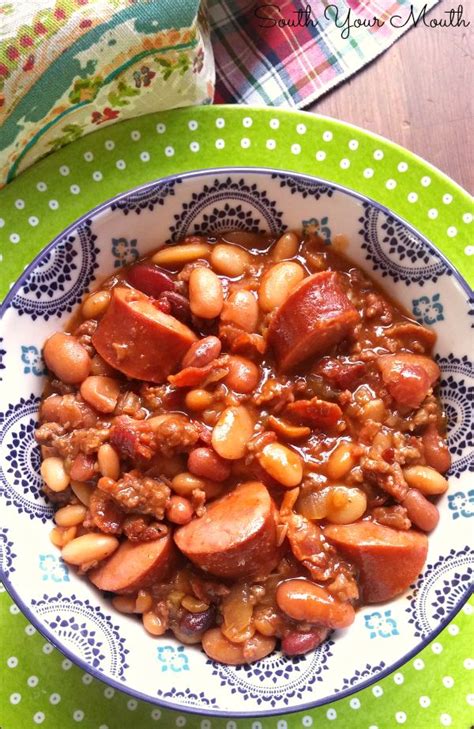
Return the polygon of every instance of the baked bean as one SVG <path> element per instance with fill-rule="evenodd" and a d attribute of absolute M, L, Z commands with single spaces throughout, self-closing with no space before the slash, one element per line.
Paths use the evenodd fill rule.
<path fill-rule="evenodd" d="M 192 595 L 186 595 L 181 601 L 181 606 L 188 611 L 194 614 L 204 613 L 209 608 L 209 604 L 199 599 Z"/>
<path fill-rule="evenodd" d="M 349 524 L 358 520 L 365 513 L 367 506 L 367 498 L 365 492 L 357 488 L 351 488 L 343 486 L 330 487 L 327 499 L 326 518 L 331 522 L 337 524 Z"/>
<path fill-rule="evenodd" d="M 311 432 L 310 428 L 306 426 L 299 426 L 277 417 L 270 415 L 267 420 L 267 427 L 272 428 L 278 435 L 286 440 L 298 440 L 307 437 Z"/>
<path fill-rule="evenodd" d="M 231 323 L 249 333 L 255 332 L 257 328 L 259 311 L 258 308 L 258 303 L 254 293 L 245 289 L 241 289 L 232 292 L 224 303 L 223 309 L 221 313 L 221 321 L 225 323 Z"/>
<path fill-rule="evenodd" d="M 200 447 L 191 451 L 188 458 L 188 468 L 191 473 L 213 481 L 224 481 L 230 476 L 231 468 L 229 463 L 224 460 L 211 448 Z"/>
<path fill-rule="evenodd" d="M 90 374 L 94 375 L 109 376 L 107 377 L 114 376 L 118 372 L 106 362 L 97 354 L 95 354 L 91 361 L 91 365 Z"/>
<path fill-rule="evenodd" d="M 143 613 L 142 618 L 143 624 L 148 633 L 155 636 L 160 636 L 164 634 L 167 630 L 167 626 L 166 622 L 152 611 L 147 612 Z"/>
<path fill-rule="evenodd" d="M 203 389 L 194 389 L 186 393 L 185 398 L 185 404 L 188 409 L 198 412 L 209 408 L 212 403 L 213 399 L 213 395 L 207 391 Z"/>
<path fill-rule="evenodd" d="M 410 488 L 402 504 L 406 508 L 408 517 L 416 526 L 424 531 L 429 532 L 433 530 L 437 525 L 439 520 L 439 512 L 436 506 L 429 501 L 418 489 Z"/>
<path fill-rule="evenodd" d="M 54 374 L 59 379 L 65 383 L 70 384 L 80 384 L 89 374 L 91 366 L 91 359 L 86 349 L 80 344 L 76 338 L 71 335 L 61 332 L 57 332 L 50 337 L 44 345 L 43 354 L 46 365 Z"/>
<path fill-rule="evenodd" d="M 219 662 L 231 665 L 238 665 L 252 662 L 260 659 L 268 655 L 274 650 L 276 643 L 276 639 L 272 637 L 268 637 L 257 634 L 244 643 L 233 643 L 224 636 L 220 628 L 212 628 L 204 633 L 202 637 L 202 646 L 206 654 L 212 659 Z"/>
<path fill-rule="evenodd" d="M 422 439 L 424 454 L 427 464 L 440 473 L 445 473 L 449 468 L 451 464 L 451 457 L 446 442 L 438 431 L 437 426 L 431 423 L 423 434 Z"/>
<path fill-rule="evenodd" d="M 148 612 L 152 610 L 153 602 L 151 594 L 145 590 L 140 590 L 137 595 L 135 603 L 135 612 L 139 613 L 143 613 Z"/>
<path fill-rule="evenodd" d="M 136 601 L 135 597 L 124 595 L 116 595 L 112 600 L 112 604 L 115 609 L 122 613 L 127 614 L 131 614 L 135 613 L 135 607 Z"/>
<path fill-rule="evenodd" d="M 171 489 L 181 496 L 191 497 L 193 491 L 197 489 L 205 492 L 207 500 L 215 498 L 221 494 L 223 487 L 222 483 L 214 482 L 210 480 L 197 477 L 197 476 L 188 472 L 182 472 L 174 477 L 171 482 Z"/>
<path fill-rule="evenodd" d="M 85 506 L 89 506 L 91 496 L 95 488 L 94 484 L 89 484 L 73 480 L 71 480 L 70 485 L 72 490 L 75 495 Z"/>
<path fill-rule="evenodd" d="M 368 420 L 372 420 L 376 422 L 383 422 L 386 415 L 386 409 L 383 400 L 379 398 L 374 399 L 370 400 L 364 405 L 362 413 L 362 418 L 364 421 Z"/>
<path fill-rule="evenodd" d="M 94 477 L 96 472 L 95 468 L 96 462 L 93 454 L 85 454 L 80 452 L 75 458 L 70 469 L 69 474 L 71 480 L 82 482 L 89 481 Z"/>
<path fill-rule="evenodd" d="M 208 259 L 211 253 L 211 248 L 209 244 L 203 243 L 189 243 L 180 245 L 167 246 L 159 250 L 151 259 L 154 264 L 169 267 L 174 267 L 181 266 L 197 259 Z"/>
<path fill-rule="evenodd" d="M 172 496 L 166 509 L 166 516 L 168 520 L 176 524 L 181 525 L 187 524 L 191 521 L 193 514 L 193 508 L 189 500 L 181 496 Z"/>
<path fill-rule="evenodd" d="M 305 277 L 305 272 L 303 268 L 300 264 L 293 261 L 286 261 L 273 265 L 264 275 L 261 281 L 258 294 L 260 307 L 264 312 L 269 312 L 276 308 L 281 306 L 288 298 L 291 292 Z"/>
<path fill-rule="evenodd" d="M 228 362 L 228 373 L 222 381 L 234 392 L 246 394 L 253 392 L 256 388 L 260 378 L 260 369 L 250 360 L 240 356 L 230 356 Z"/>
<path fill-rule="evenodd" d="M 65 527 L 77 526 L 83 522 L 87 512 L 87 510 L 85 506 L 81 504 L 70 504 L 58 509 L 54 517 L 55 522 L 58 526 Z"/>
<path fill-rule="evenodd" d="M 65 469 L 64 461 L 58 457 L 53 456 L 42 460 L 40 471 L 43 479 L 49 488 L 53 491 L 58 492 L 63 491 L 69 486 L 70 478 Z"/>
<path fill-rule="evenodd" d="M 236 460 L 242 458 L 246 451 L 247 444 L 253 434 L 254 424 L 249 412 L 244 406 L 227 407 L 222 413 L 213 429 L 212 436 L 212 445 L 215 451 L 223 458 L 231 460 Z"/>
<path fill-rule="evenodd" d="M 353 447 L 351 443 L 346 442 L 342 442 L 330 455 L 327 463 L 326 472 L 329 479 L 336 481 L 342 478 L 353 468 L 355 461 L 353 454 Z"/>
<path fill-rule="evenodd" d="M 220 274 L 230 277 L 236 277 L 242 275 L 249 265 L 251 260 L 248 252 L 241 248 L 233 245 L 223 244 L 218 244 L 213 247 L 210 260 L 212 267 Z"/>
<path fill-rule="evenodd" d="M 52 529 L 49 536 L 51 541 L 53 545 L 61 549 L 68 543 L 73 540 L 76 536 L 77 532 L 77 526 L 72 526 L 70 527 L 56 527 Z"/>
<path fill-rule="evenodd" d="M 403 474 L 409 486 L 417 489 L 422 493 L 426 495 L 436 495 L 444 493 L 448 488 L 448 482 L 446 478 L 429 466 L 416 465 L 403 469 Z"/>
<path fill-rule="evenodd" d="M 210 363 L 220 355 L 222 345 L 220 340 L 215 336 L 211 335 L 199 340 L 191 345 L 183 358 L 182 363 L 182 368 L 191 367 L 202 367 Z"/>
<path fill-rule="evenodd" d="M 302 655 L 314 649 L 322 643 L 326 638 L 328 634 L 328 628 L 321 627 L 308 633 L 301 633 L 293 631 L 285 635 L 281 641 L 281 651 L 287 655 Z"/>
<path fill-rule="evenodd" d="M 274 442 L 265 446 L 257 456 L 260 464 L 271 477 L 287 488 L 291 488 L 298 485 L 301 481 L 303 476 L 303 460 L 299 454 L 278 442 Z"/>
<path fill-rule="evenodd" d="M 104 376 L 95 376 L 93 375 L 86 378 L 81 384 L 80 391 L 82 398 L 99 412 L 104 413 L 112 413 L 116 407 L 120 392 L 120 384 L 116 379 Z"/>
<path fill-rule="evenodd" d="M 278 239 L 274 246 L 272 253 L 272 258 L 277 261 L 293 258 L 297 254 L 299 246 L 299 240 L 297 235 L 293 232 L 286 232 Z"/>
<path fill-rule="evenodd" d="M 299 621 L 319 624 L 335 629 L 348 627 L 354 621 L 355 611 L 350 604 L 337 601 L 324 589 L 318 585 L 306 579 L 290 579 L 279 584 L 276 593 L 276 601 L 279 608 L 292 619 Z"/>
<path fill-rule="evenodd" d="M 196 267 L 191 273 L 189 280 L 189 298 L 191 310 L 194 315 L 206 319 L 212 319 L 216 317 L 221 313 L 223 306 L 223 293 L 221 281 L 213 271 L 204 267 Z"/>
<path fill-rule="evenodd" d="M 90 532 L 74 539 L 65 546 L 62 551 L 62 557 L 67 563 L 79 566 L 81 565 L 98 562 L 110 556 L 119 546 L 119 541 L 114 536 Z"/>
<path fill-rule="evenodd" d="M 100 290 L 87 297 L 82 306 L 82 316 L 86 319 L 97 319 L 103 315 L 109 305 L 111 298 L 111 292 L 106 290 Z"/>
<path fill-rule="evenodd" d="M 120 459 L 118 453 L 109 443 L 103 443 L 100 447 L 97 453 L 99 469 L 102 476 L 108 477 L 114 480 L 118 480 L 120 473 Z"/>

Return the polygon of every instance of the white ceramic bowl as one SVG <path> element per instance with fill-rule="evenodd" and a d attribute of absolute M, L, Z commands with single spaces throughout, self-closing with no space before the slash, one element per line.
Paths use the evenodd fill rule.
<path fill-rule="evenodd" d="M 6 587 L 33 624 L 75 663 L 114 687 L 150 701 L 178 709 L 235 716 L 278 713 L 311 707 L 354 692 L 396 668 L 432 640 L 468 597 L 473 558 L 468 547 L 474 522 L 474 489 L 472 485 L 473 368 L 468 355 L 472 349 L 473 321 L 467 285 L 434 247 L 411 228 L 377 204 L 354 193 L 307 176 L 265 169 L 231 168 L 190 173 L 160 180 L 115 198 L 74 223 L 33 261 L 11 291 L 2 308 L 1 334 L 0 459 L 0 496 L 3 526 L 0 530 L 0 562 Z M 325 642 L 315 653 L 291 659 L 278 652 L 250 666 L 231 667 L 213 663 L 198 647 L 182 646 L 169 636 L 155 640 L 145 633 L 138 619 L 115 612 L 107 599 L 65 565 L 49 540 L 52 509 L 42 496 L 39 473 L 40 457 L 33 436 L 44 379 L 41 346 L 49 334 L 64 325 L 83 296 L 117 268 L 144 255 L 165 241 L 175 241 L 190 233 L 236 229 L 277 232 L 297 228 L 316 229 L 327 242 L 342 234 L 348 242 L 346 253 L 421 321 L 437 332 L 436 356 L 442 371 L 441 394 L 449 419 L 449 442 L 453 459 L 449 492 L 440 500 L 441 522 L 430 538 L 428 559 L 423 574 L 406 594 L 391 603 L 360 609 L 354 625 Z"/>

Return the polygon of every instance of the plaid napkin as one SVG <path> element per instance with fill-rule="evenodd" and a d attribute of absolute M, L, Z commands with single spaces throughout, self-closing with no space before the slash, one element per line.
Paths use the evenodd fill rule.
<path fill-rule="evenodd" d="M 423 25 L 424 7 L 427 13 L 438 0 L 344 0 L 213 0 L 209 0 L 209 11 L 217 76 L 215 103 L 240 103 L 252 105 L 275 105 L 302 108 L 356 72 L 388 48 L 417 20 L 417 25 Z"/>

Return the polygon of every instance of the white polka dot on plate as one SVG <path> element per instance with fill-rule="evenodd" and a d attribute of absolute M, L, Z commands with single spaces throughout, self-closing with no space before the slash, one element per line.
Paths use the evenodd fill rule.
<path fill-rule="evenodd" d="M 464 250 L 465 254 L 469 256 L 474 255 L 474 245 L 467 245 Z"/>
<path fill-rule="evenodd" d="M 267 139 L 266 144 L 266 148 L 270 150 L 274 150 L 276 147 L 276 141 L 273 139 Z"/>
<path fill-rule="evenodd" d="M 463 663 L 464 667 L 468 670 L 472 670 L 474 667 L 474 659 L 470 658 L 466 658 Z"/>
<path fill-rule="evenodd" d="M 349 703 L 350 707 L 355 710 L 356 710 L 360 709 L 361 705 L 361 703 L 359 699 L 357 698 L 352 698 Z"/>
<path fill-rule="evenodd" d="M 45 182 L 41 181 L 37 183 L 36 187 L 38 191 L 43 192 L 47 190 L 47 185 Z"/>
<path fill-rule="evenodd" d="M 348 146 L 350 150 L 354 151 L 358 149 L 359 145 L 359 144 L 358 140 L 354 139 L 353 139 L 348 142 Z"/>
<path fill-rule="evenodd" d="M 408 164 L 405 162 L 400 162 L 397 167 L 398 171 L 402 173 L 406 172 L 408 169 Z"/>
<path fill-rule="evenodd" d="M 454 683 L 454 679 L 450 676 L 445 676 L 442 678 L 442 682 L 445 687 L 448 688 L 448 689 L 453 687 Z"/>
<path fill-rule="evenodd" d="M 248 128 L 252 126 L 253 122 L 252 118 L 250 117 L 244 117 L 242 121 L 243 126 L 246 128 Z"/>
<path fill-rule="evenodd" d="M 428 176 L 423 176 L 420 181 L 422 186 L 424 187 L 428 187 L 431 183 L 431 178 Z"/>
<path fill-rule="evenodd" d="M 52 693 L 49 698 L 49 702 L 53 705 L 57 705 L 61 700 L 61 698 L 60 694 L 56 693 Z"/>
<path fill-rule="evenodd" d="M 33 675 L 27 678 L 27 684 L 30 688 L 34 688 L 38 685 L 39 681 L 38 677 L 35 675 Z"/>
<path fill-rule="evenodd" d="M 249 138 L 243 137 L 240 142 L 240 146 L 245 149 L 249 148 L 251 144 L 251 140 Z"/>
<path fill-rule="evenodd" d="M 200 148 L 200 146 L 198 142 L 194 141 L 190 143 L 189 147 L 191 152 L 198 152 Z"/>
<path fill-rule="evenodd" d="M 395 719 L 398 724 L 403 724 L 406 722 L 407 716 L 405 712 L 401 711 L 400 711 L 395 714 Z"/>
<path fill-rule="evenodd" d="M 102 724 L 99 727 L 99 729 L 109 729 L 108 725 Z"/>
<path fill-rule="evenodd" d="M 331 721 L 336 720 L 337 718 L 337 713 L 335 709 L 333 708 L 331 708 L 327 710 L 326 715 L 327 719 Z"/>
<path fill-rule="evenodd" d="M 396 188 L 397 184 L 396 180 L 395 180 L 392 178 L 391 178 L 386 181 L 385 186 L 388 190 L 392 190 Z"/>
<path fill-rule="evenodd" d="M 112 699 L 115 694 L 115 690 L 111 687 L 106 687 L 104 690 L 104 697 L 108 699 Z"/>
<path fill-rule="evenodd" d="M 443 650 L 443 648 L 442 644 L 438 642 L 434 642 L 431 647 L 432 651 L 436 654 L 440 654 Z"/>
<path fill-rule="evenodd" d="M 25 205 L 25 201 L 23 199 L 19 198 L 20 199 L 15 200 L 15 207 L 20 210 L 24 209 Z"/>
<path fill-rule="evenodd" d="M 3 228 L 5 224 L 5 222 L 3 218 L 0 218 L 0 228 Z"/>
<path fill-rule="evenodd" d="M 111 151 L 115 148 L 115 142 L 112 140 L 106 140 L 104 144 L 106 150 Z"/>
<path fill-rule="evenodd" d="M 36 712 L 33 717 L 33 721 L 37 724 L 41 724 L 43 723 L 45 718 L 45 714 L 42 712 Z"/>
<path fill-rule="evenodd" d="M 184 727 L 186 724 L 186 718 L 183 716 L 178 716 L 175 721 L 176 726 L 179 727 Z"/>
<path fill-rule="evenodd" d="M 430 698 L 428 696 L 424 695 L 419 698 L 419 703 L 422 708 L 427 708 L 430 706 L 431 702 Z"/>
<path fill-rule="evenodd" d="M 140 160 L 143 162 L 147 162 L 150 160 L 150 156 L 149 152 L 145 151 L 142 151 L 140 154 Z"/>
<path fill-rule="evenodd" d="M 398 672 L 394 674 L 393 678 L 394 682 L 398 685 L 400 685 L 404 683 L 404 677 L 402 673 Z"/>
<path fill-rule="evenodd" d="M 378 161 L 382 160 L 384 158 L 384 154 L 382 150 L 378 149 L 376 150 L 375 150 L 373 154 L 373 158 Z"/>
<path fill-rule="evenodd" d="M 81 190 L 79 186 L 80 185 L 74 184 L 70 186 L 70 192 L 75 195 L 80 194 Z"/>
<path fill-rule="evenodd" d="M 448 205 L 452 202 L 453 198 L 453 197 L 450 193 L 446 193 L 445 195 L 444 193 L 442 200 L 444 204 Z"/>
<path fill-rule="evenodd" d="M 223 149 L 225 146 L 225 140 L 221 138 L 218 138 L 215 143 L 215 147 L 218 149 Z"/>
<path fill-rule="evenodd" d="M 425 666 L 424 662 L 422 659 L 418 658 L 413 662 L 413 666 L 415 669 L 416 670 L 423 670 Z"/>
<path fill-rule="evenodd" d="M 72 667 L 72 662 L 68 659 L 64 659 L 62 662 L 62 669 L 67 671 L 68 670 Z"/>
<path fill-rule="evenodd" d="M 48 204 L 51 210 L 57 210 L 59 207 L 59 202 L 55 199 L 51 199 Z"/>
<path fill-rule="evenodd" d="M 156 126 L 156 131 L 158 134 L 162 134 L 166 132 L 166 125 L 163 123 L 158 123 Z"/>
<path fill-rule="evenodd" d="M 164 151 L 166 156 L 168 157 L 172 157 L 175 153 L 175 152 L 174 148 L 170 145 L 166 147 Z"/>
<path fill-rule="evenodd" d="M 84 711 L 80 710 L 75 710 L 73 713 L 73 717 L 74 721 L 79 722 L 81 722 L 84 718 Z"/>
<path fill-rule="evenodd" d="M 12 233 L 9 237 L 10 242 L 14 244 L 15 244 L 19 243 L 21 239 L 18 233 Z M 12 608 L 10 608 L 10 612 L 13 614 L 17 614 L 17 611 L 19 612 L 18 607 L 16 612 L 12 610 L 13 607 L 15 608 L 18 606 L 12 606 Z"/>
<path fill-rule="evenodd" d="M 326 156 L 326 152 L 322 150 L 320 150 L 316 152 L 315 157 L 317 161 L 321 162 L 325 160 Z"/>
<path fill-rule="evenodd" d="M 418 198 L 418 194 L 415 192 L 413 191 L 409 193 L 407 197 L 408 202 L 413 203 L 417 202 Z"/>
<path fill-rule="evenodd" d="M 21 694 L 17 692 L 13 693 L 12 693 L 9 698 L 11 704 L 16 705 L 21 702 Z"/>
<path fill-rule="evenodd" d="M 466 695 L 466 701 L 470 706 L 474 706 L 474 693 L 471 693 Z"/>
<path fill-rule="evenodd" d="M 137 709 L 138 703 L 135 699 L 130 699 L 127 703 L 127 708 L 131 711 L 133 711 Z"/>
<path fill-rule="evenodd" d="M 26 635 L 31 636 L 35 634 L 36 633 L 36 629 L 31 625 L 30 624 L 25 627 L 24 631 Z"/>
<path fill-rule="evenodd" d="M 31 216 L 28 218 L 28 222 L 32 227 L 36 227 L 38 225 L 39 221 L 39 219 L 35 216 Z"/>
<path fill-rule="evenodd" d="M 274 129 L 278 129 L 280 125 L 280 123 L 278 119 L 274 118 L 270 120 L 269 124 L 270 128 Z"/>
<path fill-rule="evenodd" d="M 459 628 L 456 624 L 452 623 L 448 626 L 448 633 L 452 636 L 456 636 L 460 633 Z M 448 234 L 449 236 L 449 231 Z"/>
<path fill-rule="evenodd" d="M 468 212 L 463 214 L 462 219 L 464 223 L 469 224 L 471 223 L 473 219 L 473 215 L 472 214 Z M 468 607 L 472 610 L 474 608 L 466 603 L 465 608 Z M 471 613 L 466 613 L 469 614 Z"/>
<path fill-rule="evenodd" d="M 296 155 L 300 154 L 301 150 L 301 145 L 297 143 L 295 143 L 291 145 L 291 152 L 295 155 Z"/>
<path fill-rule="evenodd" d="M 365 168 L 363 172 L 363 176 L 368 179 L 372 178 L 374 174 L 374 170 L 373 169 L 369 167 L 370 168 Z"/>
<path fill-rule="evenodd" d="M 286 721 L 287 720 L 279 720 L 277 723 L 277 729 L 288 729 L 288 725 Z M 235 725 L 235 722 L 234 723 Z"/>
<path fill-rule="evenodd" d="M 313 725 L 313 718 L 309 715 L 305 715 L 302 719 L 302 725 L 305 727 L 312 727 Z"/>
<path fill-rule="evenodd" d="M 211 722 L 207 719 L 205 719 L 201 721 L 200 725 L 200 729 L 211 729 Z"/>
<path fill-rule="evenodd" d="M 150 715 L 152 719 L 156 721 L 160 719 L 162 714 L 160 709 L 153 709 Z"/>
<path fill-rule="evenodd" d="M 341 159 L 340 164 L 341 169 L 348 169 L 350 166 L 350 160 L 346 158 L 342 158 L 344 159 Z"/>
<path fill-rule="evenodd" d="M 323 141 L 328 142 L 332 141 L 333 137 L 333 133 L 332 132 L 328 130 L 329 131 L 325 131 L 322 136 Z"/>
<path fill-rule="evenodd" d="M 378 698 L 382 696 L 384 692 L 382 687 L 377 685 L 372 688 L 372 692 L 375 697 Z"/>
<path fill-rule="evenodd" d="M 188 123 L 188 127 L 190 131 L 195 131 L 197 130 L 199 125 L 197 121 L 195 120 L 190 120 Z"/>
<path fill-rule="evenodd" d="M 216 119 L 215 124 L 218 129 L 223 128 L 225 125 L 225 119 L 220 117 Z"/>
<path fill-rule="evenodd" d="M 454 226 L 450 226 L 447 230 L 447 235 L 452 238 L 456 236 L 458 231 L 457 232 L 457 228 Z"/>
<path fill-rule="evenodd" d="M 51 654 L 53 651 L 54 650 L 52 645 L 49 643 L 45 643 L 42 648 L 43 653 L 46 654 Z"/>
<path fill-rule="evenodd" d="M 442 726 L 451 726 L 452 722 L 452 718 L 449 714 L 445 713 L 444 713 L 440 715 L 440 722 Z"/>
<path fill-rule="evenodd" d="M 97 170 L 93 172 L 92 177 L 94 181 L 99 182 L 103 179 L 103 176 L 101 171 Z"/>
<path fill-rule="evenodd" d="M 306 125 L 302 123 L 298 123 L 296 127 L 296 132 L 301 135 L 305 134 L 307 130 Z"/>
<path fill-rule="evenodd" d="M 82 683 L 86 685 L 90 685 L 92 683 L 93 679 L 93 678 L 90 674 L 86 673 L 82 675 Z"/>
<path fill-rule="evenodd" d="M 263 729 L 263 726 L 261 722 L 259 721 L 254 721 L 256 722 L 252 722 L 251 729 Z M 207 728 L 205 729 L 211 729 L 209 728 L 211 727 Z M 210 726 L 210 721 L 209 724 Z M 202 727 L 200 728 L 202 729 Z"/>
<path fill-rule="evenodd" d="M 126 167 L 127 166 L 125 161 L 122 159 L 120 159 L 116 161 L 116 168 L 120 170 L 124 170 Z"/>
<path fill-rule="evenodd" d="M 16 656 L 12 656 L 7 659 L 7 665 L 9 668 L 13 668 L 17 667 L 18 663 L 18 659 Z"/>
<path fill-rule="evenodd" d="M 66 165 L 61 165 L 59 169 L 60 174 L 63 176 L 68 176 L 70 173 L 70 168 Z"/>
<path fill-rule="evenodd" d="M 10 614 L 15 615 L 17 615 L 21 612 L 16 604 L 12 604 L 9 609 Z M 11 235 L 9 239 L 13 242 L 17 242 L 21 239 L 20 238 L 18 234 L 11 234 L 17 237 L 17 241 L 13 241 Z"/>
<path fill-rule="evenodd" d="M 439 213 L 438 214 L 438 210 L 436 208 L 432 208 L 428 210 L 428 217 L 433 220 L 437 218 Z"/>
<path fill-rule="evenodd" d="M 132 141 L 136 141 L 140 140 L 141 136 L 140 132 L 137 130 L 132 130 L 130 134 Z"/>
<path fill-rule="evenodd" d="M 90 151 L 86 151 L 83 156 L 86 161 L 89 162 L 93 160 L 94 158 L 94 156 L 92 152 Z"/>

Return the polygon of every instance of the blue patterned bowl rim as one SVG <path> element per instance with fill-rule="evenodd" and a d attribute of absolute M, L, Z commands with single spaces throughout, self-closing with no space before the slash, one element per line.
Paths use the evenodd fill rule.
<path fill-rule="evenodd" d="M 318 182 L 381 211 L 401 224 L 427 246 L 429 250 L 442 260 L 469 298 L 474 296 L 474 291 L 453 265 L 435 245 L 402 217 L 393 213 L 389 208 L 364 195 L 344 186 L 319 177 L 271 167 L 232 167 L 211 168 L 161 177 L 119 194 L 98 205 L 77 219 L 45 246 L 26 268 L 12 287 L 0 306 L 0 319 L 2 318 L 15 295 L 46 253 L 53 249 L 67 235 L 72 232 L 82 223 L 109 208 L 111 204 L 119 202 L 134 193 L 147 191 L 157 185 L 178 180 L 183 181 L 216 174 L 250 173 L 263 175 L 282 174 L 307 182 Z M 92 668 L 59 641 L 52 632 L 37 620 L 35 614 L 26 604 L 6 576 L 0 573 L 0 578 L 11 597 L 20 608 L 25 616 L 43 636 L 70 660 L 95 678 L 122 692 L 129 694 L 135 698 L 173 710 L 212 717 L 237 718 L 253 717 L 245 711 L 239 713 L 186 706 L 141 693 Z M 396 661 L 365 681 L 329 696 L 294 707 L 285 707 L 285 713 L 302 712 L 345 698 L 361 691 L 387 676 L 406 663 L 430 643 L 450 622 L 474 592 L 472 585 L 435 629 L 419 642 L 417 646 Z M 283 714 L 281 709 L 269 709 L 259 712 L 258 716 L 274 716 Z"/>

